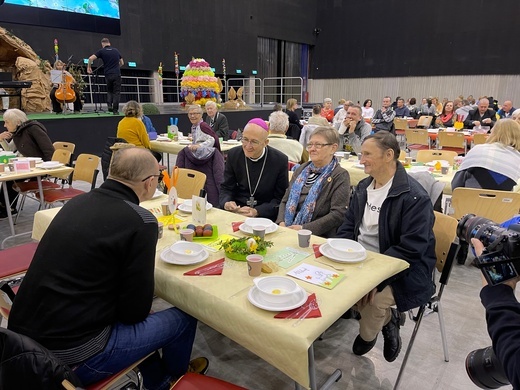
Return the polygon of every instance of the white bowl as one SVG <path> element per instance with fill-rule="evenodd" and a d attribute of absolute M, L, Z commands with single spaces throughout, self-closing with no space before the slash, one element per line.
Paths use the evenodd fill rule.
<path fill-rule="evenodd" d="M 204 249 L 202 245 L 196 243 L 185 241 L 179 241 L 170 246 L 171 252 L 178 256 L 179 256 L 185 259 L 191 259 L 196 257 L 200 255 Z"/>
<path fill-rule="evenodd" d="M 365 248 L 362 245 L 355 241 L 347 239 L 328 239 L 327 241 L 331 249 L 335 255 L 341 258 L 346 259 L 354 259 L 363 256 L 366 252 Z"/>
<path fill-rule="evenodd" d="M 289 278 L 280 276 L 272 276 L 268 277 L 260 277 L 253 280 L 262 297 L 267 301 L 273 303 L 283 303 L 291 300 L 291 299 L 300 289 L 299 285 L 293 280 Z"/>
<path fill-rule="evenodd" d="M 247 218 L 244 223 L 252 228 L 259 227 L 263 227 L 266 229 L 270 227 L 273 223 L 270 219 L 264 218 Z"/>

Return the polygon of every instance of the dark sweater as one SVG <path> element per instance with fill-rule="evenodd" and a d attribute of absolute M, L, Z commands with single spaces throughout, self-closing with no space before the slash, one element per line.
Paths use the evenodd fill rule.
<path fill-rule="evenodd" d="M 235 147 L 229 151 L 224 173 L 224 180 L 221 186 L 220 195 L 220 208 L 224 209 L 224 204 L 229 201 L 235 201 L 238 206 L 246 206 L 252 192 L 255 192 L 254 197 L 257 202 L 255 208 L 258 212 L 258 216 L 268 218 L 275 221 L 278 213 L 278 207 L 283 196 L 288 186 L 288 157 L 283 153 L 267 145 L 266 155 L 256 162 L 250 160 L 245 158 L 244 152 L 242 147 Z M 247 159 L 247 161 L 250 177 L 251 191 L 250 193 L 245 165 Z M 267 160 L 256 193 L 255 188 L 258 182 L 264 161 L 267 157 Z"/>
<path fill-rule="evenodd" d="M 153 299 L 155 254 L 158 232 L 157 221 L 152 214 L 138 205 L 139 201 L 135 193 L 127 186 L 109 179 L 100 188 L 70 200 L 56 216 L 48 228 L 40 243 L 14 302 L 9 320 L 9 329 L 28 336 L 51 350 L 64 350 L 77 349 L 65 363 L 72 364 L 92 356 L 104 348 L 100 335 L 104 342 L 108 339 L 110 326 L 117 322 L 132 324 L 143 321 L 149 313 Z M 92 339 L 97 339 L 96 346 L 89 345 Z"/>
<path fill-rule="evenodd" d="M 31 120 L 20 125 L 14 133 L 12 139 L 16 147 L 17 151 L 26 157 L 39 157 L 46 161 L 51 161 L 55 149 L 50 139 L 44 126 L 39 121 Z"/>

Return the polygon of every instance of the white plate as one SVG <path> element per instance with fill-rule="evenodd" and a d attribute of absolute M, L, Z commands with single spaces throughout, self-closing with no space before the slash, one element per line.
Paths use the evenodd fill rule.
<path fill-rule="evenodd" d="M 190 145 L 192 142 L 188 140 L 180 140 L 177 142 L 181 145 Z"/>
<path fill-rule="evenodd" d="M 448 161 L 444 160 L 437 160 L 433 161 L 425 163 L 426 166 L 434 167 L 436 165 L 437 161 L 440 162 L 442 168 L 443 167 L 449 167 L 450 165 Z"/>
<path fill-rule="evenodd" d="M 332 250 L 332 249 L 328 243 L 323 243 L 319 248 L 320 252 L 325 256 L 331 260 L 334 261 L 341 263 L 356 263 L 365 260 L 367 256 L 365 251 L 360 257 L 352 259 L 347 259 L 336 255 Z"/>
<path fill-rule="evenodd" d="M 427 166 L 412 166 L 409 171 L 412 172 L 429 172 L 430 168 Z"/>
<path fill-rule="evenodd" d="M 200 263 L 204 261 L 209 257 L 209 253 L 204 249 L 200 255 L 192 259 L 186 260 L 180 260 L 175 258 L 175 256 L 169 247 L 161 251 L 160 258 L 167 263 L 178 265 L 191 265 Z"/>
<path fill-rule="evenodd" d="M 239 141 L 235 140 L 229 140 L 227 141 L 223 141 L 223 144 L 236 144 L 240 143 Z"/>
<path fill-rule="evenodd" d="M 166 195 L 163 192 L 157 189 L 156 189 L 154 194 L 152 198 L 153 199 L 155 199 L 161 197 L 162 195 Z"/>
<path fill-rule="evenodd" d="M 253 228 L 245 223 L 244 223 L 239 226 L 239 230 L 244 233 L 248 234 L 252 234 L 253 232 Z M 265 234 L 269 234 L 275 232 L 277 229 L 278 231 L 278 225 L 274 223 L 272 223 L 272 225 L 267 228 L 265 232 Z"/>
<path fill-rule="evenodd" d="M 57 168 L 65 165 L 61 163 L 56 161 L 49 161 L 41 163 L 39 167 L 45 169 L 50 169 Z"/>
<path fill-rule="evenodd" d="M 273 311 L 284 311 L 291 310 L 297 308 L 301 306 L 307 301 L 308 297 L 306 291 L 300 287 L 299 291 L 295 293 L 293 298 L 291 301 L 282 303 L 273 303 L 265 301 L 261 295 L 260 291 L 255 286 L 250 289 L 248 295 L 248 299 L 250 303 L 259 308 L 264 310 Z"/>
<path fill-rule="evenodd" d="M 192 213 L 192 207 L 191 200 L 187 201 L 186 201 L 178 206 L 178 209 L 184 212 L 188 213 Z M 206 209 L 207 211 L 213 208 L 213 206 L 211 203 L 207 202 L 206 205 Z"/>

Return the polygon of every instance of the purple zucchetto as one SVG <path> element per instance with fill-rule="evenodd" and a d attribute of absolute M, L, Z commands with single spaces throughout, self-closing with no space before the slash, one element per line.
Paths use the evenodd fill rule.
<path fill-rule="evenodd" d="M 254 118 L 250 120 L 249 120 L 247 124 L 254 124 L 259 126 L 264 129 L 264 130 L 269 131 L 269 129 L 267 124 L 264 119 L 258 118 Z"/>

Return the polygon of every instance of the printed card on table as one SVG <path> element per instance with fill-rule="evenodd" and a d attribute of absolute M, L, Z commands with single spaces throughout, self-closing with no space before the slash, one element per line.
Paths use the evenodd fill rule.
<path fill-rule="evenodd" d="M 341 274 L 332 270 L 325 269 L 318 267 L 305 263 L 303 263 L 294 269 L 288 272 L 287 275 L 292 276 L 299 279 L 307 282 L 313 284 L 329 289 L 333 289 L 338 283 L 346 277 L 344 274 Z"/>
<path fill-rule="evenodd" d="M 307 257 L 311 255 L 306 252 L 300 251 L 294 248 L 287 247 L 283 249 L 271 254 L 269 254 L 265 257 L 264 261 L 268 262 L 272 261 L 276 263 L 281 267 L 285 269 L 295 265 L 300 262 Z"/>

